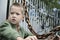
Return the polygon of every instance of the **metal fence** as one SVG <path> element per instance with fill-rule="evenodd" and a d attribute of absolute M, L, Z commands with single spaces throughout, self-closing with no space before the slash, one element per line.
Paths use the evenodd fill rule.
<path fill-rule="evenodd" d="M 31 24 L 33 24 L 35 30 L 35 27 L 37 27 L 38 26 L 37 31 L 40 26 L 40 29 L 39 30 L 41 29 L 45 29 L 46 31 L 45 32 L 47 32 L 48 28 L 50 32 L 50 30 L 53 29 L 53 27 L 56 27 L 56 26 L 60 25 L 60 18 L 58 18 L 58 9 L 55 11 L 53 9 L 48 7 L 43 1 L 40 1 L 40 0 L 29 0 L 29 2 L 27 1 L 27 5 L 29 10 L 29 15 L 30 15 Z M 35 23 L 38 23 L 35 25 Z M 38 32 L 40 32 L 38 31 Z M 38 25 L 39 25 L 39 26 Z M 40 33 L 41 33 L 41 32 Z"/>

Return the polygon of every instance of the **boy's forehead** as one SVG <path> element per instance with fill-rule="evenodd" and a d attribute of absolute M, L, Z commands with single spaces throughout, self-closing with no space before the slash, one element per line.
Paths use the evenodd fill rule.
<path fill-rule="evenodd" d="M 11 6 L 10 11 L 14 10 L 18 11 L 16 10 L 20 11 L 23 11 L 23 8 L 18 6 Z"/>
<path fill-rule="evenodd" d="M 13 6 L 10 8 L 10 12 L 22 13 L 23 15 L 23 11 L 24 12 L 22 7 Z"/>
<path fill-rule="evenodd" d="M 11 9 L 24 9 L 22 7 L 16 6 L 12 5 L 14 6 L 11 6 Z"/>

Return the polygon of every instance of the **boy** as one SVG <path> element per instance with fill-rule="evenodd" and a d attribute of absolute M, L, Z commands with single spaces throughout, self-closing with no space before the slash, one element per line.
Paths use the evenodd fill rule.
<path fill-rule="evenodd" d="M 32 36 L 32 34 L 31 33 L 27 33 L 22 27 L 19 27 L 19 23 L 22 19 L 23 21 L 23 9 L 22 5 L 21 5 L 18 3 L 13 3 L 11 7 L 10 8 L 9 16 L 7 21 L 3 22 L 0 26 L 0 36 L 3 38 L 0 40 L 4 39 L 2 40 L 37 40 L 36 36 Z"/>

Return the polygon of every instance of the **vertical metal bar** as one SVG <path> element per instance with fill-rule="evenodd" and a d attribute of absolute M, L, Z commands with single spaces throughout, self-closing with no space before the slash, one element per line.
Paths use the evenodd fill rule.
<path fill-rule="evenodd" d="M 18 3 L 20 3 L 20 0 L 18 0 Z"/>
<path fill-rule="evenodd" d="M 40 0 L 39 1 L 39 9 L 40 7 Z"/>
<path fill-rule="evenodd" d="M 7 0 L 7 10 L 6 15 L 6 19 L 8 19 L 9 10 L 10 0 Z"/>
<path fill-rule="evenodd" d="M 15 0 L 15 3 L 17 3 L 17 0 Z"/>
<path fill-rule="evenodd" d="M 42 9 L 44 6 L 42 1 L 42 3 Z"/>
<path fill-rule="evenodd" d="M 15 3 L 15 0 L 12 0 L 12 3 Z"/>
<path fill-rule="evenodd" d="M 39 0 L 37 0 L 38 2 L 38 10 L 39 8 Z"/>
<path fill-rule="evenodd" d="M 42 10 L 43 8 L 43 1 L 42 3 Z"/>

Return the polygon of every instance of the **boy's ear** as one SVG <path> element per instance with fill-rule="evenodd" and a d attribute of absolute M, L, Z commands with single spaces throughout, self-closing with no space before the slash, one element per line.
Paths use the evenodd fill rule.
<path fill-rule="evenodd" d="M 24 21 L 24 15 L 22 18 L 22 21 Z"/>
<path fill-rule="evenodd" d="M 24 20 L 24 16 L 22 16 L 22 20 Z"/>

